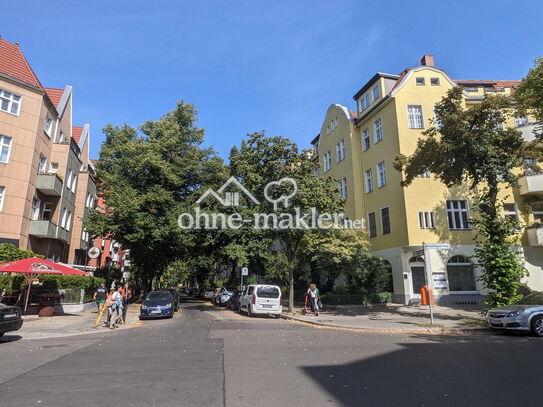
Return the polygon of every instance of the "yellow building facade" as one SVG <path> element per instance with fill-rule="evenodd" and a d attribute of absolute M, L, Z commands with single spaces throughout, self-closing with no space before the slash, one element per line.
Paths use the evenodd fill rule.
<path fill-rule="evenodd" d="M 420 300 L 420 287 L 428 280 L 439 302 L 445 304 L 475 304 L 481 301 L 484 291 L 478 279 L 480 271 L 471 264 L 474 246 L 474 233 L 469 222 L 471 207 L 467 186 L 449 189 L 430 174 L 422 174 L 408 187 L 400 187 L 401 174 L 391 166 L 398 154 L 410 155 L 416 150 L 417 142 L 434 117 L 434 107 L 453 86 L 463 86 L 466 106 L 479 102 L 488 94 L 510 94 L 519 81 L 452 80 L 443 69 L 435 67 L 433 55 L 425 55 L 418 67 L 407 69 L 398 75 L 377 72 L 354 96 L 356 112 L 334 103 L 327 111 L 318 136 L 312 142 L 318 161 L 315 171 L 316 176 L 331 175 L 339 181 L 339 191 L 346 199 L 345 214 L 349 219 L 365 219 L 369 238 L 371 253 L 386 260 L 392 269 L 394 291 L 393 302 L 408 303 Z M 528 228 L 519 236 L 519 250 L 529 274 L 524 281 L 534 290 L 543 290 L 543 228 L 529 227 L 543 221 L 543 174 L 525 174 L 520 181 L 520 188 L 515 191 L 504 188 L 501 196 L 505 198 L 504 215 L 517 217 L 520 224 Z M 517 118 L 511 125 L 519 128 L 528 140 L 535 125 L 529 118 Z M 427 244 L 424 258 L 419 252 Z"/>

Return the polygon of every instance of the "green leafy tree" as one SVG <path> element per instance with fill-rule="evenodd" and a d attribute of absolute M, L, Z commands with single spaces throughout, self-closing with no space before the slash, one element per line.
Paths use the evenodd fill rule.
<path fill-rule="evenodd" d="M 18 248 L 14 245 L 10 243 L 2 243 L 0 246 L 0 263 L 4 263 L 10 261 L 21 260 L 26 258 L 35 257 L 44 258 L 44 256 L 36 254 L 30 250 L 22 249 Z"/>
<path fill-rule="evenodd" d="M 526 157 L 537 161 L 539 156 L 533 144 L 523 140 L 521 133 L 515 129 L 506 127 L 507 121 L 511 120 L 514 109 L 513 101 L 509 97 L 499 96 L 486 97 L 481 103 L 465 109 L 462 87 L 455 87 L 435 106 L 436 121 L 430 128 L 423 132 L 424 137 L 418 140 L 416 151 L 409 157 L 401 155 L 395 160 L 395 169 L 404 172 L 403 186 L 408 186 L 418 174 L 429 171 L 448 187 L 458 186 L 468 184 L 474 197 L 476 216 L 473 220 L 476 230 L 477 247 L 476 254 L 483 269 L 482 282 L 492 292 L 487 298 L 487 305 L 492 306 L 506 304 L 516 299 L 515 292 L 525 271 L 517 254 L 510 249 L 516 226 L 502 216 L 502 202 L 497 198 L 501 186 L 517 187 L 519 169 L 528 167 Z"/>
<path fill-rule="evenodd" d="M 129 250 L 135 273 L 148 291 L 153 280 L 161 275 L 172 261 L 189 257 L 197 239 L 192 233 L 181 230 L 177 222 L 179 214 L 188 210 L 193 203 L 191 197 L 194 191 L 203 186 L 216 184 L 218 179 L 225 178 L 226 167 L 212 149 L 202 147 L 204 132 L 195 125 L 196 111 L 191 104 L 179 102 L 174 110 L 169 112 L 157 121 L 147 121 L 137 130 L 126 125 L 120 127 L 109 125 L 104 129 L 105 140 L 101 147 L 100 158 L 97 167 L 97 175 L 100 181 L 100 191 L 105 201 L 105 211 L 94 210 L 85 221 L 85 227 L 94 235 L 109 235 Z"/>
<path fill-rule="evenodd" d="M 543 57 L 539 57 L 535 62 L 534 69 L 530 69 L 527 75 L 521 82 L 514 94 L 514 98 L 520 111 L 520 114 L 532 113 L 538 122 L 543 123 Z M 540 140 L 543 135 L 541 127 L 539 127 L 539 135 Z"/>
<path fill-rule="evenodd" d="M 281 137 L 268 137 L 263 133 L 254 133 L 241 143 L 241 148 L 232 149 L 230 156 L 230 168 L 233 175 L 240 179 L 243 185 L 253 192 L 259 201 L 258 212 L 263 213 L 287 213 L 294 214 L 295 208 L 299 208 L 301 213 L 307 213 L 314 207 L 320 213 L 334 213 L 343 211 L 343 199 L 339 198 L 337 192 L 337 181 L 330 177 L 317 177 L 313 175 L 314 162 L 308 151 L 299 151 L 297 146 L 288 139 Z M 296 229 L 283 229 L 278 230 L 268 230 L 262 232 L 273 242 L 278 252 L 282 252 L 288 261 L 287 268 L 289 292 L 289 310 L 293 310 L 296 271 L 302 268 L 301 261 L 304 255 L 304 243 L 306 236 L 312 232 L 304 228 Z M 269 182 L 278 181 L 284 178 L 291 178 L 296 180 L 298 191 L 290 200 L 288 207 L 275 207 L 264 197 L 263 192 Z M 269 195 L 276 197 L 283 195 L 289 195 L 293 192 L 291 183 L 284 183 L 269 191 Z"/>

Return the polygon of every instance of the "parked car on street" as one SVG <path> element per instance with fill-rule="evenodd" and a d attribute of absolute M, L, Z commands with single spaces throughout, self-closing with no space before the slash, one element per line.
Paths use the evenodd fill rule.
<path fill-rule="evenodd" d="M 250 318 L 251 317 L 258 314 L 267 315 L 274 315 L 276 318 L 280 318 L 282 312 L 281 291 L 278 286 L 270 285 L 254 284 L 252 285 L 248 285 L 243 292 L 240 303 L 240 312 L 246 312 Z"/>
<path fill-rule="evenodd" d="M 174 306 L 175 302 L 170 292 L 166 290 L 157 290 L 155 291 L 151 291 L 143 301 L 140 308 L 140 319 L 159 317 L 167 317 L 172 318 L 174 313 Z"/>
<path fill-rule="evenodd" d="M 487 314 L 487 321 L 489 326 L 494 329 L 531 332 L 537 336 L 543 337 L 543 293 L 531 293 L 512 305 L 505 306 L 489 310 Z"/>
<path fill-rule="evenodd" d="M 202 299 L 208 300 L 212 300 L 215 294 L 215 289 L 211 288 L 205 288 L 202 292 Z"/>
<path fill-rule="evenodd" d="M 234 289 L 225 288 L 221 288 L 221 291 L 215 296 L 214 301 L 215 304 L 220 306 L 225 305 L 232 295 L 234 291 Z"/>
<path fill-rule="evenodd" d="M 235 290 L 226 303 L 226 306 L 230 309 L 234 311 L 240 311 L 240 303 L 242 292 L 241 290 Z"/>
<path fill-rule="evenodd" d="M 174 298 L 174 311 L 178 311 L 179 310 L 180 302 L 180 296 L 179 292 L 175 289 L 169 289 L 167 290 L 171 293 L 173 300 Z"/>
<path fill-rule="evenodd" d="M 0 338 L 7 332 L 15 331 L 21 328 L 23 323 L 21 309 L 16 306 L 8 306 L 0 303 Z"/>

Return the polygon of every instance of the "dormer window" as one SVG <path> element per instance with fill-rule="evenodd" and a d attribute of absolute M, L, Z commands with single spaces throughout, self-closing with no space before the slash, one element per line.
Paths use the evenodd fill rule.
<path fill-rule="evenodd" d="M 373 101 L 375 101 L 380 98 L 380 86 L 378 85 L 372 89 L 372 95 Z"/>
<path fill-rule="evenodd" d="M 368 107 L 370 103 L 369 94 L 366 94 L 359 99 L 359 108 L 360 112 L 361 112 L 368 108 Z"/>
<path fill-rule="evenodd" d="M 417 77 L 416 80 L 416 85 L 419 86 L 424 86 L 425 84 L 425 78 L 423 77 Z"/>

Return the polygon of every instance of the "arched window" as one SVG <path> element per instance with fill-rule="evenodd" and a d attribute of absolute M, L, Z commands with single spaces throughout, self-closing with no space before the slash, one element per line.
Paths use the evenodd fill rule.
<path fill-rule="evenodd" d="M 418 256 L 414 256 L 409 259 L 409 263 L 424 263 L 424 261 L 422 257 Z"/>
<path fill-rule="evenodd" d="M 464 256 L 460 255 L 455 255 L 450 258 L 447 264 L 447 271 L 449 283 L 449 289 L 451 292 L 455 292 L 476 291 L 476 287 L 473 264 Z"/>

